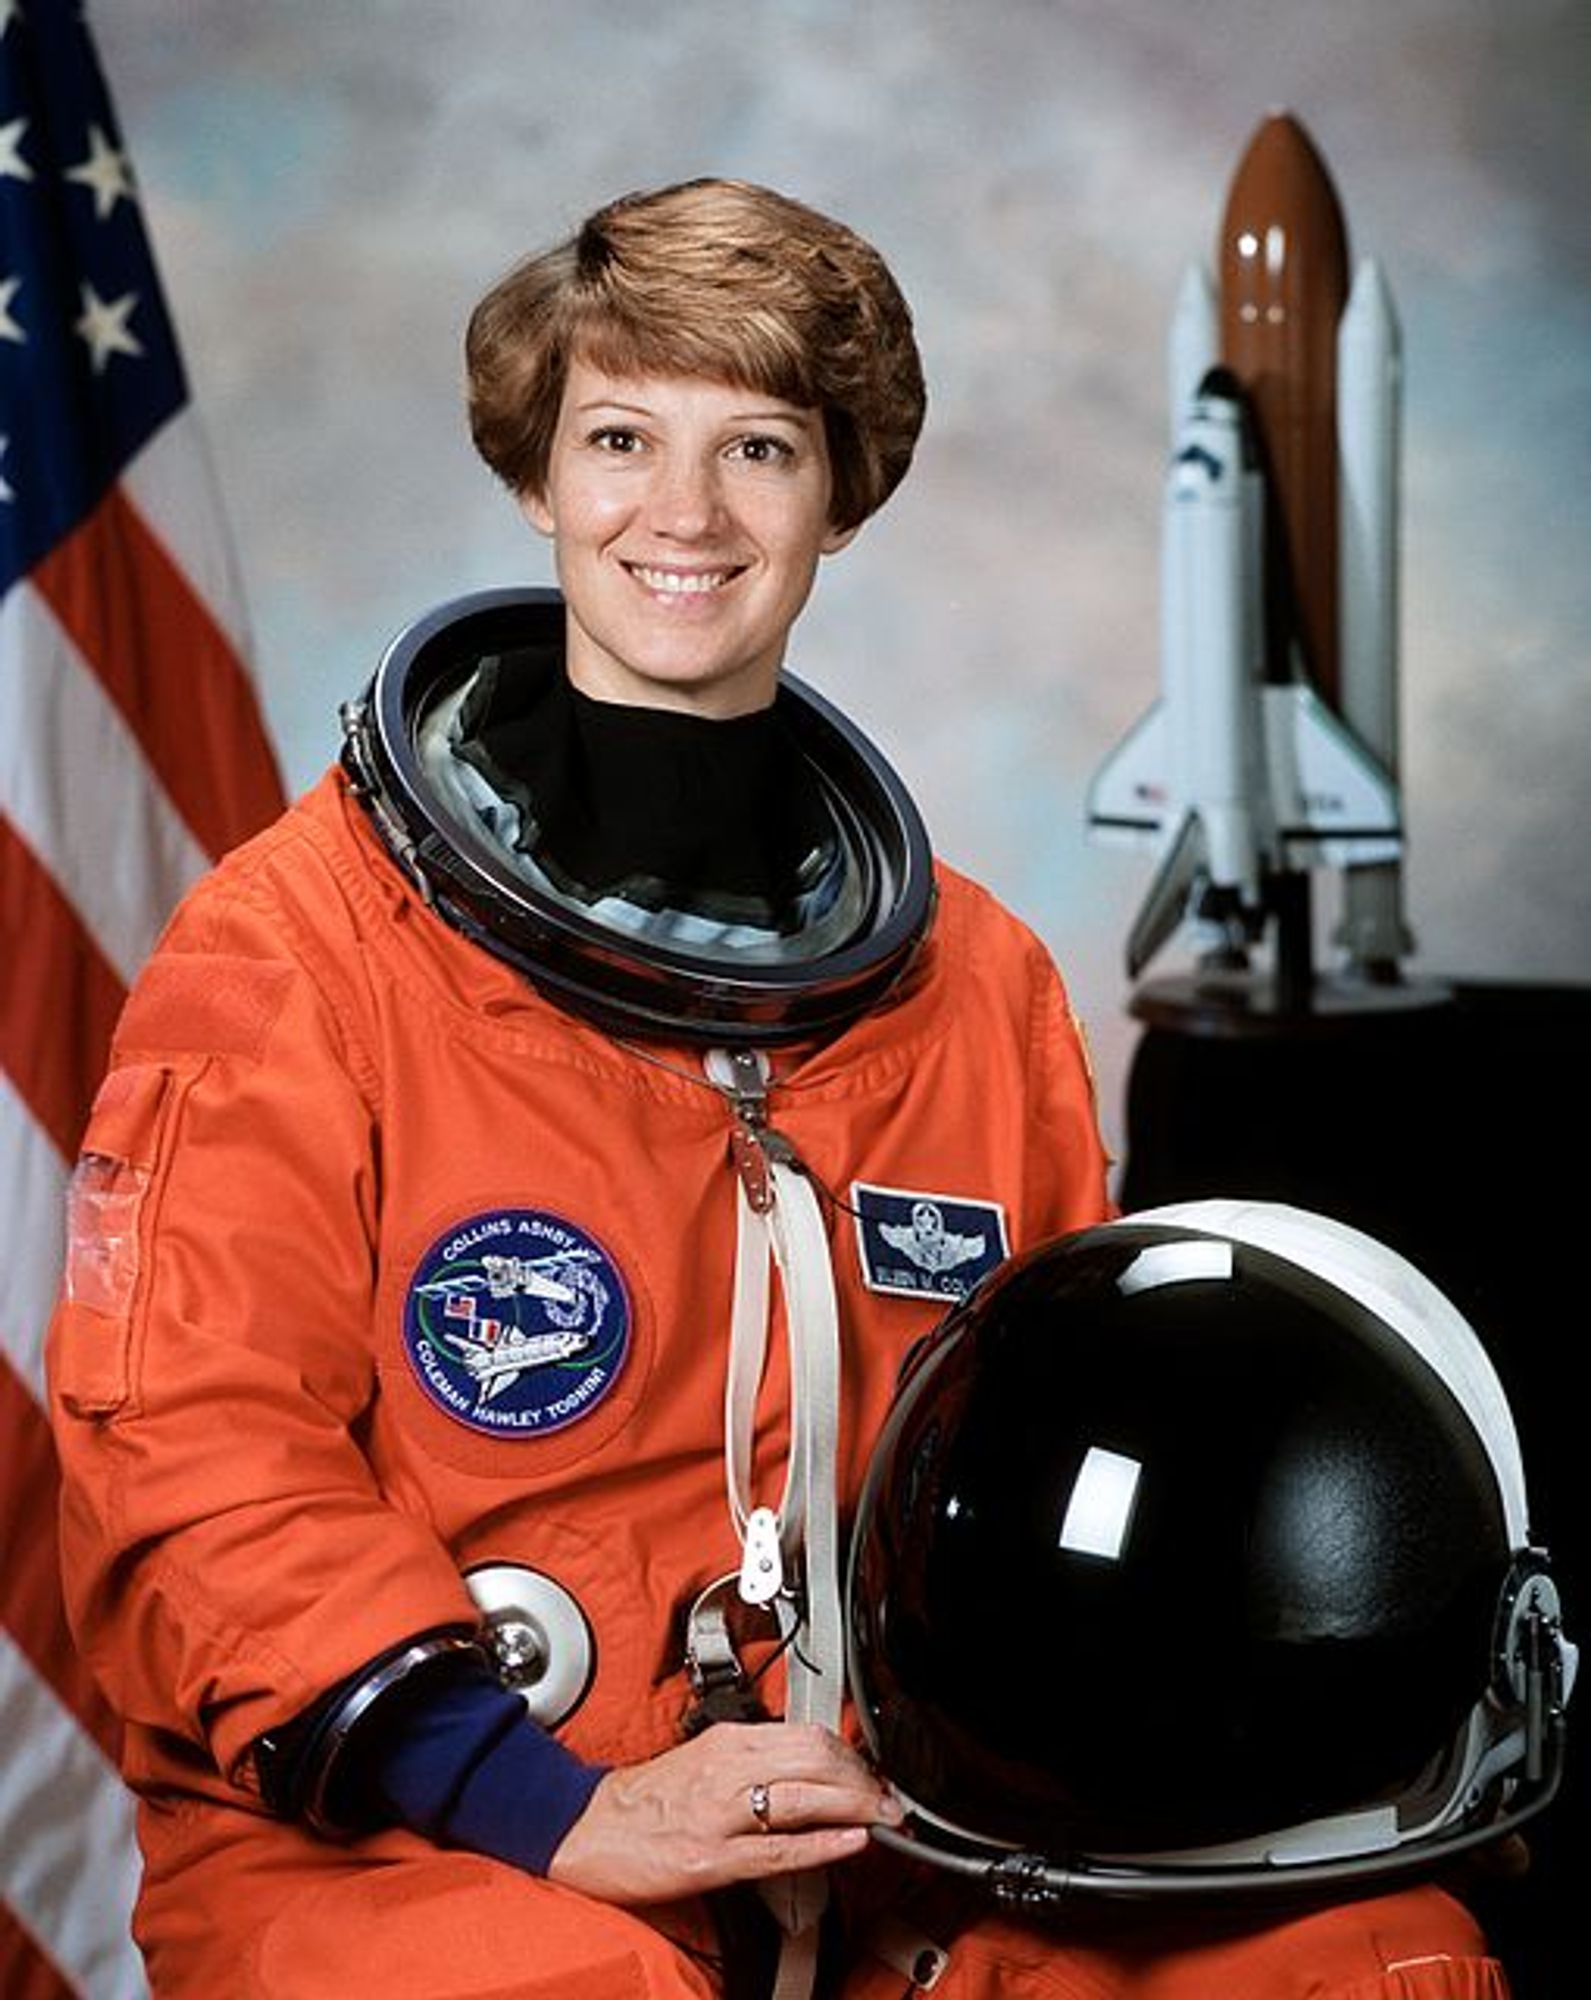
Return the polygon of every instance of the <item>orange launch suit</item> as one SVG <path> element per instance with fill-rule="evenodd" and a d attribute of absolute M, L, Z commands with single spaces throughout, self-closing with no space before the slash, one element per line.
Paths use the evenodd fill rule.
<path fill-rule="evenodd" d="M 67 1285 L 49 1344 L 52 1396 L 64 1472 L 63 1559 L 70 1610 L 84 1653 L 126 1723 L 125 1773 L 138 1794 L 145 1878 L 135 1925 L 156 1993 L 174 2000 L 335 2000 L 372 1990 L 391 2000 L 711 1995 L 704 1934 L 689 1912 L 631 1914 L 397 1829 L 338 1844 L 270 1815 L 260 1800 L 250 1747 L 399 1640 L 476 1621 L 462 1572 L 485 1562 L 532 1565 L 574 1593 L 596 1638 L 593 1683 L 560 1735 L 578 1755 L 609 1763 L 642 1760 L 676 1742 L 687 1703 L 679 1620 L 700 1589 L 740 1561 L 723 1485 L 722 1402 L 736 1222 L 730 1109 L 690 1049 L 634 1051 L 569 1017 L 426 910 L 335 773 L 189 896 L 127 1004 L 72 1188 Z M 943 870 L 935 929 L 903 995 L 816 1051 L 775 1057 L 769 1115 L 834 1202 L 830 1232 L 843 1329 L 841 1502 L 854 1498 L 903 1353 L 937 1320 L 951 1294 L 881 1289 L 851 1208 L 861 1187 L 978 1207 L 1016 1250 L 1106 1214 L 1105 1167 L 1084 1051 L 1061 986 L 1040 944 L 978 888 Z M 574 1241 L 623 1292 L 623 1353 L 528 1427 L 495 1430 L 448 1407 L 413 1334 L 422 1279 L 530 1217 L 545 1242 Z M 1161 1968 L 1140 1987 L 1114 1952 L 1097 1958 L 992 1922 L 955 1954 L 940 1993 L 1174 1996 L 1273 1990 Z M 1385 1903 L 1476 1966 L 1480 1944 L 1457 1907 L 1421 1890 Z M 785 1389 L 776 1345 L 763 1398 L 758 1467 L 770 1483 L 783 1467 Z M 1447 1984 L 1414 1970 L 1389 1976 L 1388 1995 L 1492 1995 L 1501 1987 Z M 847 1991 L 896 1996 L 902 1977 L 873 1965 Z"/>

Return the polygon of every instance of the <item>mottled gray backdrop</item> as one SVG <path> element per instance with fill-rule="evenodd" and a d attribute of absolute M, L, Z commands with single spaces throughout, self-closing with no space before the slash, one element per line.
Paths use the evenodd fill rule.
<path fill-rule="evenodd" d="M 1043 932 L 1065 969 L 1096 1047 L 1106 1123 L 1120 1139 L 1122 1083 L 1133 1040 L 1120 943 L 1149 873 L 1143 858 L 1088 846 L 1080 822 L 1090 772 L 1155 691 L 1158 504 L 1166 437 L 1164 331 L 1183 266 L 1211 254 L 1229 177 L 1255 124 L 1272 107 L 1300 115 L 1332 168 L 1347 210 L 1351 251 L 1383 263 L 1402 319 L 1406 376 L 1403 712 L 1409 901 L 1419 974 L 1591 979 L 1591 37 L 1584 0 L 958 0 L 693 0 L 578 0 L 103 0 L 91 9 L 239 544 L 267 710 L 295 790 L 330 757 L 338 700 L 359 686 L 388 635 L 437 598 L 482 585 L 548 578 L 545 554 L 472 456 L 460 418 L 458 343 L 468 305 L 505 266 L 620 190 L 708 171 L 762 179 L 851 220 L 889 256 L 917 310 L 933 405 L 916 471 L 894 503 L 826 573 L 791 662 L 878 733 L 917 792 L 941 850 L 985 879 Z"/>

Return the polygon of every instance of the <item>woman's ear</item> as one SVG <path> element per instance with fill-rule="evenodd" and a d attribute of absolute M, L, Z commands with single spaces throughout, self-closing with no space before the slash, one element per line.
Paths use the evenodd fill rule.
<path fill-rule="evenodd" d="M 519 509 L 536 531 L 549 538 L 553 536 L 555 527 L 552 511 L 542 492 L 525 489 L 517 497 Z"/>
<path fill-rule="evenodd" d="M 836 553 L 850 545 L 860 531 L 862 523 L 858 522 L 843 528 L 829 527 L 820 545 L 820 552 L 825 555 Z"/>

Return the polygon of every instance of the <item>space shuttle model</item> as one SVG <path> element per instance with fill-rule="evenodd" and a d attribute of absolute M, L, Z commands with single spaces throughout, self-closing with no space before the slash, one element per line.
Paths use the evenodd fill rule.
<path fill-rule="evenodd" d="M 1219 239 L 1219 293 L 1199 265 L 1185 275 L 1171 325 L 1169 367 L 1174 438 L 1164 497 L 1161 696 L 1099 770 L 1086 805 L 1091 834 L 1152 849 L 1157 868 L 1129 935 L 1126 966 L 1131 979 L 1186 925 L 1206 976 L 1248 977 L 1252 954 L 1271 937 L 1278 1004 L 1306 1006 L 1314 986 L 1311 872 L 1323 867 L 1343 870 L 1343 970 L 1360 984 L 1395 984 L 1412 941 L 1401 916 L 1401 827 L 1397 764 L 1400 352 L 1392 300 L 1377 264 L 1361 260 L 1349 285 L 1347 240 L 1340 203 L 1326 166 L 1297 119 L 1276 113 L 1259 125 L 1231 182 Z"/>

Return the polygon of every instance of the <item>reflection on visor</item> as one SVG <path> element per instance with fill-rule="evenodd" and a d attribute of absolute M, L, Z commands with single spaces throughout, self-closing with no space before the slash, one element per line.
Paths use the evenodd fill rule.
<path fill-rule="evenodd" d="M 1097 1556 L 1114 1561 L 1120 1557 L 1131 1523 L 1143 1467 L 1141 1461 L 1100 1446 L 1090 1446 L 1074 1484 L 1059 1536 L 1059 1547 L 1067 1552 Z"/>
<path fill-rule="evenodd" d="M 1116 1278 L 1116 1287 L 1124 1296 L 1165 1285 L 1196 1280 L 1226 1280 L 1232 1277 L 1234 1254 L 1231 1242 L 1210 1239 L 1181 1241 L 1151 1245 L 1141 1250 Z"/>

